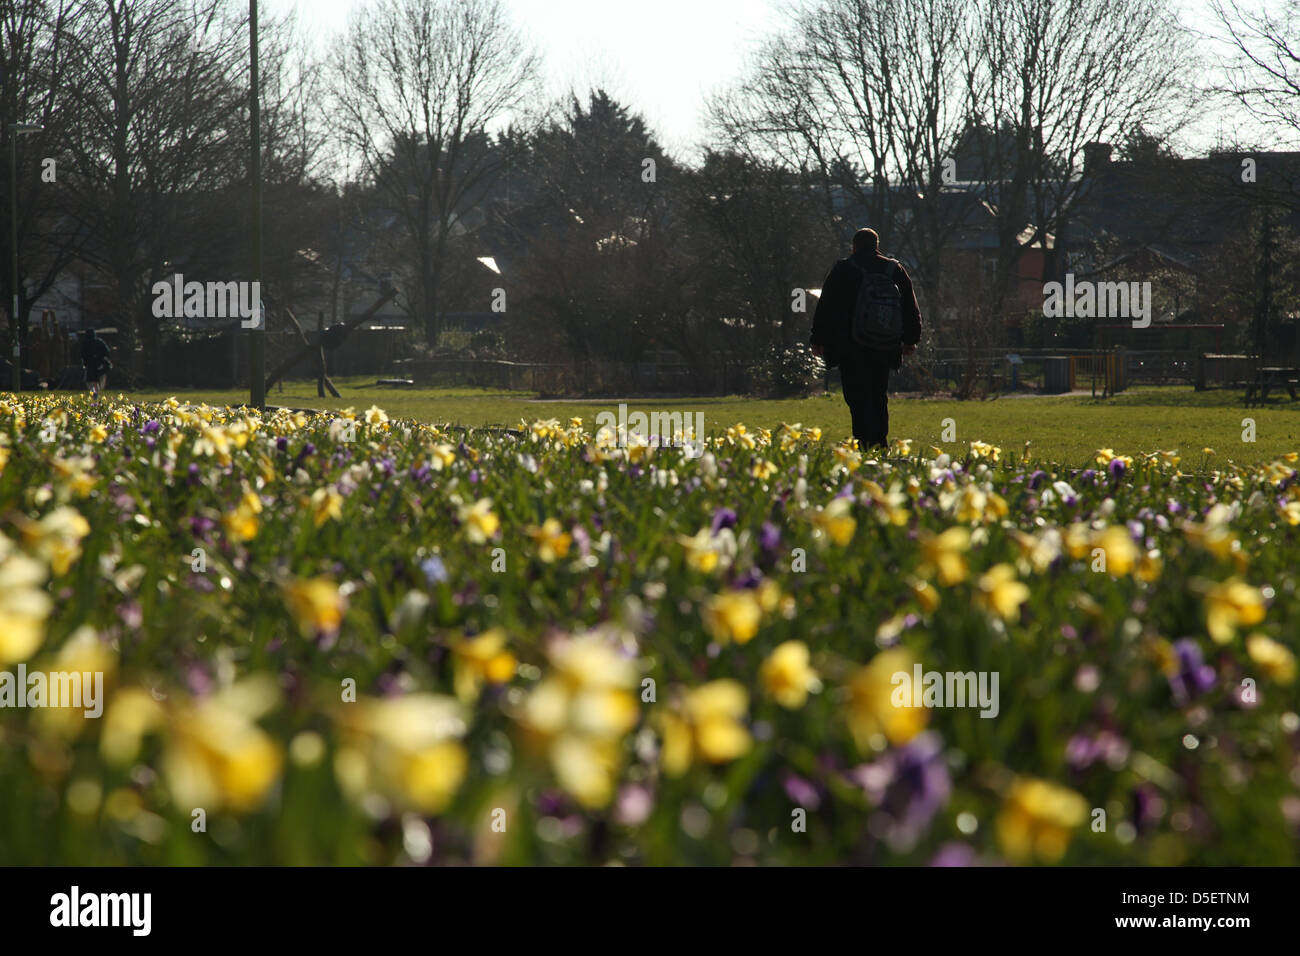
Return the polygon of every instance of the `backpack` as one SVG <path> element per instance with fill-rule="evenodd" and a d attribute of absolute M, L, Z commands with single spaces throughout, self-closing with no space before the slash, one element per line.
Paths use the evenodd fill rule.
<path fill-rule="evenodd" d="M 886 271 L 882 273 L 865 271 L 857 262 L 850 258 L 850 262 L 863 274 L 852 317 L 851 336 L 854 342 L 863 347 L 882 350 L 892 350 L 900 345 L 902 338 L 900 294 L 894 280 L 898 267 L 897 260 L 890 259 Z"/>

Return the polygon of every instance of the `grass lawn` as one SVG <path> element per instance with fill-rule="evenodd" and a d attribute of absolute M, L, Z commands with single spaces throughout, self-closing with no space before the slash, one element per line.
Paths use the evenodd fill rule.
<path fill-rule="evenodd" d="M 1300 451 L 1300 403 L 1283 399 L 1261 407 L 1244 407 L 1239 390 L 1196 392 L 1188 387 L 1134 388 L 1113 399 L 1097 400 L 1084 396 L 1012 398 L 965 402 L 940 399 L 892 398 L 890 438 L 909 438 L 920 444 L 963 449 L 970 440 L 985 441 L 1017 453 L 1028 440 L 1034 455 L 1072 466 L 1090 463 L 1097 449 L 1106 447 L 1127 455 L 1160 450 L 1179 450 L 1185 470 L 1196 471 L 1223 461 L 1251 463 L 1273 460 L 1285 452 Z M 377 387 L 372 376 L 337 380 L 343 399 L 317 398 L 314 382 L 292 382 L 269 393 L 268 404 L 317 409 L 365 408 L 377 404 L 394 417 L 458 425 L 518 425 L 521 420 L 579 417 L 590 427 L 600 411 L 617 412 L 618 399 L 539 401 L 530 393 L 460 387 L 396 389 Z M 743 421 L 746 425 L 770 427 L 786 422 L 820 426 L 828 438 L 837 439 L 848 435 L 851 420 L 838 394 L 791 400 L 769 400 L 736 396 L 679 398 L 653 397 L 628 400 L 629 411 L 702 413 L 709 432 Z M 154 390 L 123 393 L 132 400 L 157 401 L 174 394 L 180 400 L 235 406 L 248 400 L 243 390 Z M 939 439 L 949 417 L 955 424 L 956 442 L 946 444 Z M 1255 442 L 1243 441 L 1246 417 L 1255 421 Z M 1201 449 L 1214 448 L 1217 458 L 1208 460 Z"/>

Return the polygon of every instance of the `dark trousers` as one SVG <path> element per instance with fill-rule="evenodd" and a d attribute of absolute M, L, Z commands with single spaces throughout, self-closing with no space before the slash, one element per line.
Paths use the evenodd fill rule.
<path fill-rule="evenodd" d="M 886 446 L 889 422 L 887 389 L 892 357 L 888 353 L 864 352 L 845 357 L 841 364 L 842 391 L 852 417 L 852 434 L 864 450 L 873 445 Z"/>

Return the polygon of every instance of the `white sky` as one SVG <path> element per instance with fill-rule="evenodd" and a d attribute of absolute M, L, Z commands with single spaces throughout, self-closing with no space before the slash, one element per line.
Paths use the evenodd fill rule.
<path fill-rule="evenodd" d="M 603 86 L 615 99 L 643 116 L 662 146 L 681 159 L 692 160 L 704 135 L 705 96 L 743 76 L 746 53 L 781 23 L 785 0 L 502 0 L 516 22 L 541 52 L 550 96 L 556 98 L 572 88 L 582 97 L 590 87 Z M 350 9 L 366 0 L 259 0 L 264 10 L 278 14 L 293 8 L 306 32 L 321 43 L 345 28 Z M 1200 153 L 1224 133 L 1224 117 L 1208 111 L 1179 145 Z M 1172 0 L 1187 25 L 1208 30 L 1210 0 Z M 1265 0 L 1243 0 L 1252 9 Z"/>
<path fill-rule="evenodd" d="M 516 23 L 540 50 L 551 96 L 563 95 L 571 85 L 581 97 L 592 86 L 602 85 L 615 99 L 642 115 L 668 152 L 685 158 L 702 135 L 704 101 L 709 92 L 741 76 L 745 50 L 775 27 L 778 0 L 503 0 Z M 294 8 L 300 24 L 321 41 L 345 28 L 349 9 L 365 0 L 260 0 L 261 8 L 276 14 Z"/>

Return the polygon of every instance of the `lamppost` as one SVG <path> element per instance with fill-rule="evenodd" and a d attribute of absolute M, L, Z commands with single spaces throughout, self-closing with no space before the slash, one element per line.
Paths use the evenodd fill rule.
<path fill-rule="evenodd" d="M 252 279 L 255 288 L 260 289 L 262 266 L 262 206 L 261 183 L 258 37 L 257 0 L 249 0 L 250 58 L 250 121 L 251 145 L 250 168 L 251 203 Z M 252 328 L 250 343 L 250 405 L 259 409 L 265 408 L 265 381 L 264 356 L 266 320 L 259 290 L 258 300 L 255 306 L 258 317 L 258 325 Z"/>
<path fill-rule="evenodd" d="M 12 383 L 15 394 L 21 390 L 21 337 L 19 310 L 20 299 L 17 230 L 18 215 L 16 182 L 17 178 L 17 139 L 19 135 L 30 135 L 44 130 L 43 125 L 11 123 L 7 127 L 11 140 L 11 211 L 12 290 L 11 323 L 14 337 L 12 351 L 13 370 Z"/>

